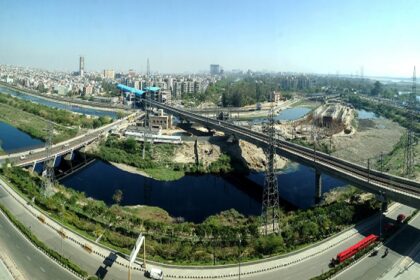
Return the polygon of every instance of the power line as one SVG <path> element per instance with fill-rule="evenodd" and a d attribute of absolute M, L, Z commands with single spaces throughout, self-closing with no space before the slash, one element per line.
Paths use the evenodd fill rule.
<path fill-rule="evenodd" d="M 406 136 L 406 141 L 404 157 L 404 172 L 407 177 L 413 175 L 414 169 L 414 156 L 415 134 L 416 118 L 415 114 L 416 110 L 416 68 L 414 65 L 413 75 L 412 90 L 409 96 L 409 99 L 407 103 L 408 119 L 408 126 Z"/>

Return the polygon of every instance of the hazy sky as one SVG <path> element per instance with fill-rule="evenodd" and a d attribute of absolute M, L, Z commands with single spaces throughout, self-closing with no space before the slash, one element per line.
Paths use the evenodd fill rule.
<path fill-rule="evenodd" d="M 208 70 L 211 63 L 220 64 L 226 69 L 289 71 L 340 74 L 359 74 L 362 65 L 366 75 L 411 76 L 414 63 L 420 66 L 420 0 L 325 1 L 321 0 L 294 1 L 272 0 L 185 0 L 113 1 L 73 0 L 69 1 L 23 0 L 0 0 L 0 64 L 10 64 L 37 67 L 53 70 L 77 71 L 79 54 L 85 55 L 85 70 L 90 71 L 108 68 L 125 71 L 131 68 L 140 71 L 146 71 L 146 59 L 150 59 L 151 71 L 176 72 Z"/>

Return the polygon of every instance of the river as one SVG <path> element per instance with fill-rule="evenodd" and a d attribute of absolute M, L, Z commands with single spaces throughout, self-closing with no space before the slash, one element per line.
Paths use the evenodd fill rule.
<path fill-rule="evenodd" d="M 91 108 L 83 107 L 75 105 L 63 103 L 58 102 L 39 97 L 32 95 L 26 93 L 2 86 L 0 86 L 0 93 L 11 95 L 19 98 L 24 100 L 28 100 L 33 102 L 55 108 L 62 109 L 70 111 L 77 113 L 88 115 L 99 116 L 97 117 L 104 116 L 109 116 L 115 119 L 117 118 L 117 113 L 113 111 L 102 110 Z"/>
<path fill-rule="evenodd" d="M 274 115 L 274 120 L 277 121 L 289 121 L 298 119 L 303 117 L 311 111 L 313 109 L 306 107 L 295 107 L 293 108 L 288 108 L 281 111 L 275 116 Z M 267 121 L 266 117 L 261 118 L 260 116 L 260 118 L 256 118 L 252 119 L 252 123 L 257 124 L 262 123 Z"/>
<path fill-rule="evenodd" d="M 124 198 L 120 204 L 125 205 L 147 205 L 160 207 L 165 210 L 173 217 L 183 217 L 186 221 L 201 222 L 209 216 L 232 208 L 245 215 L 259 215 L 261 211 L 261 194 L 264 178 L 264 173 L 253 173 L 245 177 L 234 180 L 225 177 L 213 175 L 188 175 L 178 180 L 166 182 L 156 180 L 121 170 L 112 165 L 97 159 L 96 161 L 77 172 L 63 179 L 61 183 L 68 187 L 85 192 L 87 196 L 104 201 L 108 204 L 113 204 L 112 197 L 116 189 L 122 189 Z M 278 182 L 280 197 L 299 208 L 307 208 L 314 204 L 315 189 L 314 185 L 315 177 L 314 170 L 308 167 L 294 163 L 290 163 L 287 168 L 278 173 Z M 41 140 L 35 139 L 13 127 L 0 122 L 0 138 L 3 148 L 7 151 L 13 151 L 26 148 L 39 146 L 43 144 Z M 277 118 L 280 119 L 292 119 L 299 118 L 308 113 L 311 109 L 298 107 L 289 109 Z M 335 187 L 346 185 L 345 182 L 326 175 L 322 176 L 323 193 Z M 358 110 L 359 119 L 377 118 L 374 113 Z M 249 184 L 250 180 L 256 183 Z M 37 171 L 43 167 L 38 166 Z M 57 164 L 61 161 L 59 157 Z M 257 192 L 255 188 L 259 188 Z"/>
<path fill-rule="evenodd" d="M 40 147 L 44 145 L 44 143 L 41 139 L 34 138 L 29 135 L 10 125 L 0 121 L 0 146 L 4 151 L 8 153 L 17 152 L 23 150 Z"/>

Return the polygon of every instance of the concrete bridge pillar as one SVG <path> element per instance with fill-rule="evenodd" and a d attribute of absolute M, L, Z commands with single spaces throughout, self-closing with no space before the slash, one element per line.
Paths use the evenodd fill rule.
<path fill-rule="evenodd" d="M 385 198 L 385 201 L 382 201 L 381 204 L 381 209 L 382 213 L 387 212 L 388 208 L 389 204 L 388 206 L 388 202 Z"/>
<path fill-rule="evenodd" d="M 35 166 L 36 168 L 37 161 L 34 161 L 32 168 L 32 172 L 36 171 L 35 170 Z"/>
<path fill-rule="evenodd" d="M 321 201 L 322 195 L 322 178 L 321 173 L 317 170 L 315 170 L 315 203 L 317 204 Z"/>

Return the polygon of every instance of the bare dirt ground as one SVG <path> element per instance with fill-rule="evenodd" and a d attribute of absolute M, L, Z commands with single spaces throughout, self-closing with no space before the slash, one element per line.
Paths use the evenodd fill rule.
<path fill-rule="evenodd" d="M 380 118 L 378 119 L 363 119 L 357 121 L 357 132 L 351 135 L 336 135 L 332 137 L 332 145 L 335 151 L 332 154 L 341 158 L 357 163 L 365 165 L 367 164 L 367 159 L 380 156 L 381 152 L 385 154 L 393 150 L 393 148 L 399 141 L 405 129 L 399 125 L 399 124 L 387 119 Z M 325 139 L 324 142 L 329 144 L 329 139 Z"/>
<path fill-rule="evenodd" d="M 262 149 L 245 141 L 240 140 L 239 142 L 233 143 L 229 143 L 225 141 L 219 141 L 215 143 L 203 142 L 197 142 L 197 150 L 200 163 L 201 162 L 206 166 L 207 166 L 218 159 L 223 152 L 241 160 L 250 170 L 260 171 L 264 170 L 266 166 L 266 158 Z M 194 142 L 185 142 L 177 148 L 173 161 L 177 163 L 193 163 L 196 161 L 196 157 L 194 149 Z M 279 156 L 276 156 L 276 169 L 281 169 L 286 166 L 287 160 Z"/>

